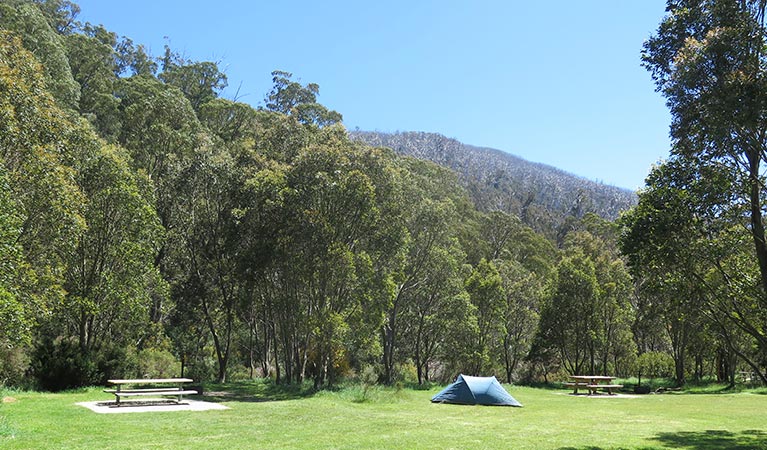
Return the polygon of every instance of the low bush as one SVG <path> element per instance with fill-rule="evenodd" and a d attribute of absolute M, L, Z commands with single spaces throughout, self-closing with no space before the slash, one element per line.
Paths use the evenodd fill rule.
<path fill-rule="evenodd" d="M 180 363 L 173 354 L 166 350 L 150 348 L 139 351 L 136 356 L 137 362 L 137 374 L 139 378 L 172 378 L 180 375 L 181 369 Z"/>
<path fill-rule="evenodd" d="M 40 388 L 50 391 L 60 391 L 71 388 L 89 385 L 97 376 L 98 369 L 94 360 L 90 355 L 82 351 L 77 341 L 72 338 L 58 338 L 53 340 L 45 339 L 36 346 L 33 359 L 33 372 Z"/>

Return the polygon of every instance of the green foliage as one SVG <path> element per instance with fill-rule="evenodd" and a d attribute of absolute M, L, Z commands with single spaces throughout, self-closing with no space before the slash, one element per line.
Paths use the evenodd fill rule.
<path fill-rule="evenodd" d="M 164 71 L 159 75 L 159 79 L 170 85 L 178 87 L 185 95 L 195 110 L 199 110 L 202 105 L 215 99 L 218 93 L 225 88 L 228 84 L 226 75 L 218 69 L 217 64 L 212 62 L 195 62 L 175 61 L 164 66 Z"/>
<path fill-rule="evenodd" d="M 65 338 L 53 340 L 47 339 L 37 345 L 33 358 L 32 369 L 41 388 L 50 391 L 59 391 L 76 387 L 92 385 L 98 377 L 98 371 L 95 360 L 90 354 L 82 352 L 78 342 L 74 339 Z"/>
<path fill-rule="evenodd" d="M 539 313 L 544 293 L 542 281 L 515 261 L 504 261 L 500 263 L 499 270 L 503 284 L 503 290 L 505 294 L 505 303 L 502 310 L 503 320 L 503 331 L 496 347 L 499 361 L 505 370 L 507 384 L 511 383 L 520 364 L 529 354 L 540 319 Z"/>
<path fill-rule="evenodd" d="M 590 355 L 589 349 L 593 349 L 592 333 L 595 327 L 592 319 L 597 307 L 598 286 L 593 261 L 582 253 L 578 252 L 573 255 L 565 258 L 558 265 L 556 282 L 550 295 L 543 304 L 541 312 L 540 338 L 547 346 L 556 349 L 565 368 L 571 374 L 593 373 L 593 368 L 587 366 Z"/>
<path fill-rule="evenodd" d="M 106 343 L 101 348 L 90 350 L 83 350 L 78 340 L 74 338 L 58 338 L 52 339 L 44 337 L 36 345 L 32 363 L 32 370 L 40 388 L 54 392 L 78 387 L 94 385 L 105 385 L 108 379 L 118 378 L 128 376 L 136 371 L 136 363 L 130 352 L 128 347 L 115 343 Z"/>
<path fill-rule="evenodd" d="M 220 98 L 215 98 L 201 105 L 198 114 L 199 119 L 208 129 L 212 133 L 227 143 L 236 141 L 254 133 L 254 128 L 258 126 L 257 118 L 258 112 L 249 105 Z"/>
<path fill-rule="evenodd" d="M 501 277 L 494 264 L 482 259 L 465 282 L 465 287 L 471 302 L 474 305 L 478 331 L 477 339 L 473 344 L 474 355 L 466 367 L 470 373 L 481 374 L 490 369 L 491 363 L 492 343 L 497 341 L 502 332 L 503 322 L 503 306 L 505 302 L 505 294 Z"/>
<path fill-rule="evenodd" d="M 37 5 L 25 0 L 8 0 L 0 4 L 0 26 L 6 33 L 11 32 L 22 40 L 24 48 L 33 53 L 36 60 L 42 63 L 37 72 L 42 74 L 49 91 L 62 107 L 75 108 L 79 100 L 80 89 L 72 74 L 66 54 L 66 49 L 63 38 L 53 29 L 44 15 Z"/>
<path fill-rule="evenodd" d="M 111 327 L 120 326 L 121 342 L 129 342 L 131 337 L 140 336 L 146 320 L 151 299 L 154 268 L 153 263 L 154 250 L 158 245 L 162 232 L 155 210 L 148 201 L 149 195 L 145 190 L 147 184 L 131 171 L 122 150 L 114 147 L 104 147 L 94 154 L 80 173 L 79 182 L 89 199 L 85 213 L 88 229 L 79 236 L 77 249 L 72 256 L 66 276 L 67 297 L 57 312 L 76 328 L 83 349 L 99 347 L 105 340 L 114 338 L 117 333 Z"/>
<path fill-rule="evenodd" d="M 660 292 L 673 290 L 704 305 L 727 351 L 747 360 L 752 367 L 760 366 L 762 380 L 767 381 L 761 360 L 767 346 L 764 327 L 767 304 L 767 247 L 764 224 L 765 187 L 764 178 L 766 120 L 765 71 L 767 34 L 764 27 L 765 1 L 734 2 L 714 0 L 700 1 L 668 2 L 667 14 L 656 33 L 644 44 L 643 61 L 666 99 L 671 112 L 672 158 L 649 177 L 645 204 L 633 216 L 625 246 L 635 259 L 649 259 L 656 264 L 646 274 Z M 683 381 L 684 345 L 675 344 L 676 376 L 679 383 Z M 739 333 L 730 333 L 730 329 L 743 330 L 753 341 L 757 352 L 744 352 Z M 642 235 L 650 238 L 658 254 L 657 259 L 636 239 Z M 674 215 L 682 218 L 679 229 L 668 229 Z M 656 201 L 666 196 L 673 201 L 666 207 Z M 671 274 L 672 283 L 664 283 L 663 270 Z"/>
<path fill-rule="evenodd" d="M 317 96 L 319 92 L 319 85 L 312 83 L 304 85 L 291 80 L 292 74 L 287 72 L 279 71 L 272 72 L 273 80 L 273 86 L 272 90 L 265 99 L 267 110 L 293 116 L 301 123 L 314 125 L 322 127 L 342 122 L 342 115 L 335 111 L 329 110 L 317 102 Z"/>
<path fill-rule="evenodd" d="M 636 345 L 633 339 L 634 307 L 631 302 L 633 288 L 628 271 L 618 252 L 615 237 L 617 229 L 594 215 L 586 215 L 563 239 L 565 257 L 559 263 L 556 280 L 543 304 L 539 331 L 535 345 L 535 352 L 539 358 L 554 350 L 568 374 L 621 374 L 628 369 L 636 351 Z"/>
<path fill-rule="evenodd" d="M 3 218 L 1 243 L 4 262 L 0 271 L 0 285 L 11 297 L 4 296 L 6 306 L 19 313 L 19 308 L 12 305 L 18 302 L 25 308 L 24 318 L 15 314 L 14 329 L 22 340 L 26 334 L 24 328 L 32 324 L 33 319 L 43 316 L 63 295 L 62 287 L 67 255 L 75 248 L 77 234 L 86 226 L 83 214 L 84 195 L 74 181 L 75 171 L 71 165 L 81 153 L 85 153 L 93 147 L 92 135 L 78 123 L 72 123 L 67 115 L 58 108 L 46 90 L 40 67 L 31 54 L 22 48 L 20 40 L 3 30 L 0 34 L 0 164 L 3 168 L 0 181 L 4 191 L 0 195 L 0 214 Z"/>
<path fill-rule="evenodd" d="M 136 361 L 132 348 L 121 343 L 117 342 L 108 342 L 98 349 L 88 353 L 94 364 L 96 369 L 87 382 L 88 385 L 107 385 L 109 379 L 114 379 L 123 377 L 136 372 Z"/>
<path fill-rule="evenodd" d="M 526 374 L 587 371 L 622 374 L 639 350 L 667 350 L 677 363 L 694 358 L 696 367 L 711 366 L 709 345 L 717 346 L 731 371 L 736 350 L 754 359 L 763 354 L 743 333 L 708 323 L 691 306 L 700 300 L 738 301 L 738 326 L 758 324 L 761 301 L 748 282 L 734 283 L 729 273 L 755 275 L 756 269 L 743 250 L 742 211 L 728 203 L 745 180 L 729 172 L 727 163 L 686 155 L 658 170 L 638 209 L 626 216 L 623 243 L 633 275 L 646 282 L 637 297 L 617 245 L 619 229 L 591 212 L 608 215 L 630 195 L 612 191 L 595 194 L 581 184 L 569 184 L 564 201 L 535 180 L 515 183 L 505 171 L 513 166 L 444 138 L 415 134 L 386 150 L 351 141 L 339 114 L 318 103 L 319 85 L 294 81 L 291 73 L 276 71 L 263 110 L 218 97 L 228 81 L 214 62 L 186 61 L 168 47 L 156 62 L 143 47 L 100 26 L 75 22 L 80 8 L 67 0 L 9 0 L 0 4 L 0 289 L 0 345 L 8 349 L 0 378 L 16 384 L 28 361 L 41 388 L 58 389 L 102 382 L 108 377 L 185 375 L 201 381 L 262 376 L 290 385 L 312 377 L 315 387 L 332 385 L 355 373 L 364 379 L 360 398 L 368 405 L 374 376 L 389 384 L 452 379 L 459 372 L 504 374 L 509 382 Z M 438 163 L 471 169 L 460 175 L 437 164 L 397 154 L 413 152 L 411 138 L 427 142 Z M 683 62 L 692 68 L 716 48 L 696 49 Z M 709 290 L 689 295 L 690 273 Z M 695 260 L 707 252 L 727 273 Z M 713 245 L 700 236 L 716 236 Z"/>
<path fill-rule="evenodd" d="M 674 361 L 668 354 L 661 352 L 647 352 L 642 354 L 637 358 L 636 365 L 637 374 L 641 377 L 643 375 L 650 378 L 667 377 L 673 373 L 674 367 Z"/>
<path fill-rule="evenodd" d="M 78 111 L 91 122 L 102 137 L 113 141 L 120 132 L 120 124 L 117 117 L 120 100 L 114 96 L 117 79 L 118 66 L 113 48 L 116 43 L 116 37 L 102 29 L 98 29 L 104 37 L 99 38 L 95 29 L 88 34 L 74 34 L 64 37 L 68 59 L 72 75 L 79 85 L 80 89 L 80 98 L 78 104 Z"/>
<path fill-rule="evenodd" d="M 16 204 L 10 197 L 11 192 L 6 173 L 0 163 L 0 323 L 4 323 L 0 333 L 0 344 L 11 345 L 27 342 L 31 335 L 31 329 L 33 314 L 22 302 L 23 294 L 20 290 L 24 271 L 23 262 L 23 249 L 18 242 L 23 221 Z M 0 369 L 0 381 L 4 376 L 5 370 Z"/>
<path fill-rule="evenodd" d="M 189 102 L 179 89 L 164 84 L 156 79 L 144 76 L 137 76 L 119 81 L 116 95 L 120 101 L 119 114 L 121 126 L 118 142 L 130 152 L 135 166 L 146 171 L 156 183 L 169 182 L 177 163 L 188 157 L 199 143 L 200 124 Z"/>
<path fill-rule="evenodd" d="M 30 332 L 30 318 L 22 303 L 18 301 L 17 297 L 0 287 L 0 323 L 3 323 L 2 335 L 0 335 L 0 342 L 15 343 L 23 342 L 29 338 Z"/>
<path fill-rule="evenodd" d="M 180 374 L 180 364 L 176 357 L 167 350 L 154 348 L 142 349 L 136 353 L 136 369 L 138 378 L 167 378 L 178 377 Z"/>
<path fill-rule="evenodd" d="M 76 18 L 80 12 L 80 7 L 76 4 L 68 0 L 34 0 L 34 2 L 39 8 L 48 21 L 52 29 L 58 33 L 63 35 L 72 34 L 77 26 Z"/>

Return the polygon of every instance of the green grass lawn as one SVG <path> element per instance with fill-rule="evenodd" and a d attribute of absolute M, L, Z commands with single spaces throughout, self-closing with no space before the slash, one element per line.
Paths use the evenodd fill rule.
<path fill-rule="evenodd" d="M 76 402 L 114 399 L 97 388 L 59 394 L 16 392 L 0 392 L 0 445 L 0 449 L 62 449 L 85 448 L 102 449 L 217 448 L 236 449 L 259 448 L 440 448 L 472 449 L 481 448 L 563 448 L 586 449 L 609 448 L 675 448 L 688 449 L 717 448 L 744 449 L 767 448 L 767 397 L 762 390 L 732 394 L 706 390 L 693 394 L 672 393 L 631 398 L 593 398 L 567 395 L 568 391 L 508 386 L 511 395 L 524 404 L 524 408 L 467 406 L 432 404 L 428 399 L 440 389 L 425 390 L 372 388 L 364 402 L 359 387 L 313 394 L 296 389 L 282 390 L 261 381 L 205 387 L 216 396 L 202 398 L 224 403 L 231 409 L 199 412 L 168 412 L 121 414 L 98 414 L 75 404 Z"/>

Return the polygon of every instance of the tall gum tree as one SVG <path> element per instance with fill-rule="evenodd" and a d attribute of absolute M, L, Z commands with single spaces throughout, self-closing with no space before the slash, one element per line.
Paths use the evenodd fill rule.
<path fill-rule="evenodd" d="M 58 107 L 52 96 L 46 93 L 46 82 L 42 75 L 42 68 L 31 53 L 23 48 L 21 39 L 6 31 L 0 31 L 0 159 L 6 171 L 6 177 L 11 197 L 17 206 L 21 221 L 17 242 L 23 250 L 25 264 L 34 276 L 27 278 L 30 283 L 23 286 L 29 300 L 36 298 L 45 304 L 60 300 L 65 293 L 61 288 L 67 257 L 76 247 L 76 236 L 86 227 L 83 215 L 85 196 L 74 180 L 76 174 L 72 166 L 77 158 L 77 150 L 94 145 L 87 138 L 88 134 L 79 123 L 71 123 L 68 115 Z M 45 307 L 38 303 L 36 310 L 45 311 Z"/>
<path fill-rule="evenodd" d="M 767 243 L 765 239 L 765 173 L 764 164 L 767 159 L 767 60 L 765 51 L 767 42 L 764 24 L 766 2 L 751 0 L 734 1 L 716 0 L 668 0 L 667 14 L 656 32 L 645 44 L 642 58 L 645 65 L 652 74 L 658 89 L 666 97 L 671 113 L 672 158 L 694 160 L 698 167 L 722 167 L 735 178 L 729 187 L 730 200 L 709 210 L 721 216 L 729 216 L 731 224 L 750 239 L 751 252 L 757 267 L 755 282 L 744 272 L 734 278 L 725 274 L 728 269 L 721 265 L 715 267 L 730 285 L 729 296 L 735 298 L 746 294 L 757 306 L 749 316 L 747 331 L 763 350 L 767 347 L 767 282 Z M 737 320 L 735 325 L 744 326 L 743 321 Z M 739 318 L 741 314 L 734 312 L 732 317 Z"/>
<path fill-rule="evenodd" d="M 767 307 L 767 249 L 764 224 L 765 204 L 764 163 L 767 158 L 767 59 L 765 55 L 765 31 L 763 23 L 765 5 L 764 1 L 684 0 L 668 0 L 667 13 L 656 34 L 644 44 L 643 63 L 651 72 L 658 89 L 666 97 L 671 113 L 672 155 L 698 157 L 701 164 L 721 164 L 729 168 L 738 178 L 732 192 L 747 206 L 748 230 L 752 236 L 754 253 L 760 268 L 763 306 Z"/>

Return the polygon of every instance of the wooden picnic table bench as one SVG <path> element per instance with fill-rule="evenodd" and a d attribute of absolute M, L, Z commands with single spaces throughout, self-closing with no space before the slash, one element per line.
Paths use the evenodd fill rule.
<path fill-rule="evenodd" d="M 115 385 L 115 389 L 104 389 L 105 393 L 115 394 L 117 407 L 121 404 L 121 397 L 127 397 L 150 396 L 171 396 L 176 397 L 176 402 L 181 403 L 184 395 L 193 395 L 198 394 L 198 390 L 185 389 L 182 384 L 194 382 L 188 378 L 165 378 L 161 379 L 112 379 L 108 380 L 109 383 Z M 130 389 L 123 389 L 124 386 L 133 386 L 136 385 L 149 385 L 152 387 L 142 388 L 131 387 Z M 154 385 L 174 384 L 178 386 L 161 388 Z"/>
<path fill-rule="evenodd" d="M 623 385 L 611 383 L 616 378 L 611 376 L 587 375 L 574 375 L 569 377 L 575 381 L 572 382 L 564 383 L 564 386 L 573 388 L 574 390 L 573 394 L 577 394 L 579 388 L 585 388 L 589 391 L 589 395 L 597 394 L 597 390 L 602 389 L 607 391 L 609 395 L 613 395 L 613 390 L 619 389 L 623 387 Z"/>
<path fill-rule="evenodd" d="M 603 389 L 607 391 L 609 395 L 613 395 L 613 389 L 619 389 L 623 387 L 623 385 L 617 384 L 589 384 L 587 387 L 592 394 L 596 394 L 597 389 Z"/>
<path fill-rule="evenodd" d="M 574 390 L 574 394 L 577 394 L 579 388 L 587 388 L 589 384 L 590 383 L 584 382 L 566 382 L 562 385 L 566 387 L 573 388 Z"/>

